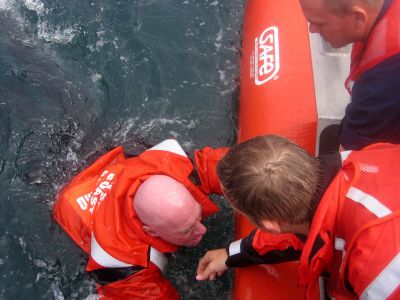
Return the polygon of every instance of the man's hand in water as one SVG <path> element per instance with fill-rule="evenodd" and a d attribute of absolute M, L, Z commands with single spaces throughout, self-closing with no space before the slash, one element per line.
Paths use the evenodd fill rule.
<path fill-rule="evenodd" d="M 197 270 L 197 274 L 196 279 L 200 281 L 209 279 L 210 280 L 214 280 L 218 274 L 220 277 L 228 268 L 224 262 L 229 258 L 225 248 L 218 249 L 209 251 L 200 259 Z"/>

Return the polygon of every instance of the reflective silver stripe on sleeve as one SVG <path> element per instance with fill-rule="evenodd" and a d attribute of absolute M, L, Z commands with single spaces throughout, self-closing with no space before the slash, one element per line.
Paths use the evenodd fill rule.
<path fill-rule="evenodd" d="M 231 256 L 235 255 L 241 252 L 241 245 L 242 239 L 236 241 L 231 243 L 229 247 L 229 251 L 228 255 Z"/>
<path fill-rule="evenodd" d="M 158 144 L 147 150 L 146 151 L 158 150 L 167 151 L 186 157 L 188 156 L 186 154 L 180 145 L 176 140 L 172 139 L 168 139 Z"/>
<path fill-rule="evenodd" d="M 335 237 L 335 243 L 334 247 L 335 249 L 340 251 L 344 251 L 345 247 L 345 240 L 337 237 Z"/>
<path fill-rule="evenodd" d="M 367 300 L 386 299 L 391 296 L 391 295 L 396 289 L 400 284 L 400 252 L 394 258 L 385 268 L 375 279 L 364 291 L 361 295 L 360 300 Z"/>
<path fill-rule="evenodd" d="M 94 260 L 99 264 L 104 267 L 113 268 L 126 267 L 133 266 L 133 265 L 125 263 L 115 258 L 106 252 L 98 243 L 95 238 L 94 234 L 92 232 L 91 243 L 91 252 L 90 254 L 93 260 Z"/>
<path fill-rule="evenodd" d="M 384 217 L 392 213 L 392 211 L 384 205 L 377 199 L 370 195 L 365 193 L 357 188 L 351 187 L 347 193 L 347 197 L 352 200 L 362 205 L 368 210 L 375 215 L 380 218 Z"/>
<path fill-rule="evenodd" d="M 342 251 L 342 259 L 340 263 L 340 270 L 342 269 L 343 263 L 343 259 L 346 253 L 345 249 L 346 241 L 343 239 L 336 237 L 335 238 L 334 245 L 334 249 L 340 251 Z"/>
<path fill-rule="evenodd" d="M 351 153 L 353 151 L 349 150 L 346 150 L 348 151 L 341 151 L 340 154 L 342 162 L 344 162 L 348 157 Z"/>
<path fill-rule="evenodd" d="M 324 300 L 326 299 L 325 296 L 325 287 L 324 280 L 322 276 L 319 276 L 318 280 L 319 284 L 319 292 L 320 300 Z M 333 298 L 330 299 L 334 300 Z"/>
<path fill-rule="evenodd" d="M 155 249 L 151 247 L 150 250 L 150 261 L 158 267 L 161 271 L 162 272 L 164 272 L 167 264 L 167 260 L 164 254 Z"/>

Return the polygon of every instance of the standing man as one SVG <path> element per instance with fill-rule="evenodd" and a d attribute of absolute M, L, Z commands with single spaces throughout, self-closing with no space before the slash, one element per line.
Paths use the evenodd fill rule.
<path fill-rule="evenodd" d="M 300 0 L 300 5 L 309 24 L 309 32 L 317 33 L 334 48 L 339 48 L 354 42 L 352 53 L 350 73 L 345 83 L 346 87 L 351 95 L 351 101 L 347 107 L 339 129 L 339 140 L 342 148 L 347 150 L 352 149 L 357 150 L 375 142 L 383 142 L 400 143 L 400 124 L 399 120 L 400 112 L 400 0 Z"/>

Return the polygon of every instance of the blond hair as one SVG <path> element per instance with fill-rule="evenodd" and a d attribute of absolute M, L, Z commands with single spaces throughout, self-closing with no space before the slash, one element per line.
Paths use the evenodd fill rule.
<path fill-rule="evenodd" d="M 229 151 L 219 162 L 217 166 L 217 172 L 225 194 L 233 207 L 245 214 L 258 225 L 263 220 L 272 220 L 294 225 L 308 221 L 311 203 L 319 182 L 319 168 L 317 160 L 300 147 L 288 140 L 278 136 L 271 135 L 267 136 L 260 136 L 234 146 Z"/>

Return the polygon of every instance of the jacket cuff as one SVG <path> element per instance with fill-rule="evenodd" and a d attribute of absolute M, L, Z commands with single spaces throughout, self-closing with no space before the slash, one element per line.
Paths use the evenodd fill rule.
<path fill-rule="evenodd" d="M 242 250 L 242 239 L 230 243 L 226 248 L 226 252 L 227 250 L 228 257 L 225 263 L 228 267 L 238 267 L 242 265 L 240 263 L 242 260 L 241 254 Z"/>

